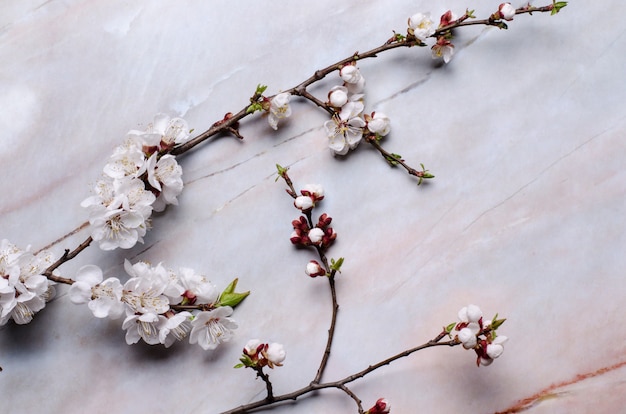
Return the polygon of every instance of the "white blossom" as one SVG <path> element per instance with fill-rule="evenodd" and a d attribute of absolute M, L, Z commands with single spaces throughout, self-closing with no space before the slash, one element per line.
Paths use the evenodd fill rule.
<path fill-rule="evenodd" d="M 231 307 L 227 306 L 223 306 L 209 311 L 204 311 L 197 314 L 191 322 L 192 329 L 190 335 L 190 344 L 198 343 L 204 350 L 215 349 L 222 343 L 230 340 L 233 334 L 233 330 L 238 327 L 236 322 L 229 317 L 233 311 Z"/>
<path fill-rule="evenodd" d="M 155 116 L 153 123 L 149 124 L 144 134 L 148 136 L 158 136 L 159 140 L 156 144 L 154 140 L 146 142 L 147 144 L 158 145 L 161 143 L 168 145 L 180 144 L 190 140 L 190 132 L 187 122 L 181 118 L 171 118 L 165 114 L 160 113 Z"/>
<path fill-rule="evenodd" d="M 162 320 L 159 326 L 159 341 L 167 348 L 171 346 L 175 341 L 179 341 L 186 338 L 191 329 L 190 319 L 192 318 L 192 313 L 185 311 L 183 311 L 178 313 L 168 312 L 164 315 L 166 320 Z"/>
<path fill-rule="evenodd" d="M 412 16 L 408 19 L 409 30 L 415 37 L 421 41 L 423 41 L 435 33 L 436 28 L 433 21 L 430 18 L 430 13 L 417 13 Z"/>
<path fill-rule="evenodd" d="M 154 267 L 144 262 L 139 262 L 132 265 L 126 260 L 124 266 L 125 270 L 131 277 L 124 285 L 124 291 L 122 299 L 128 306 L 127 313 L 150 313 L 161 314 L 168 311 L 170 302 L 179 303 L 182 298 L 183 288 L 176 282 L 176 276 L 167 270 L 160 264 Z"/>
<path fill-rule="evenodd" d="M 123 288 L 118 278 L 109 278 L 103 281 L 103 275 L 102 271 L 98 266 L 92 265 L 87 265 L 80 268 L 76 276 L 75 281 L 70 288 L 68 293 L 71 301 L 76 304 L 87 303 L 89 308 L 96 318 L 101 318 L 110 317 L 115 319 L 121 316 L 124 311 L 124 305 L 121 300 L 123 292 Z"/>
<path fill-rule="evenodd" d="M 34 255 L 27 250 L 20 249 L 6 240 L 0 241 L 0 325 L 6 324 L 10 318 L 18 324 L 25 324 L 32 321 L 34 314 L 44 308 L 46 303 L 54 294 L 54 289 L 47 277 L 42 274 L 54 261 L 52 254 L 46 250 Z"/>
<path fill-rule="evenodd" d="M 185 268 L 180 268 L 178 274 L 178 283 L 183 287 L 183 304 L 191 304 L 198 303 L 211 305 L 217 302 L 220 294 L 216 286 L 209 281 L 205 276 L 196 273 L 193 269 Z"/>
<path fill-rule="evenodd" d="M 83 200 L 81 206 L 89 209 L 90 213 L 89 221 L 92 227 L 92 237 L 103 250 L 112 250 L 119 247 L 127 249 L 132 247 L 138 242 L 143 242 L 143 237 L 146 233 L 148 226 L 148 220 L 152 212 L 152 204 L 155 200 L 155 196 L 150 192 L 145 190 L 144 184 L 140 179 L 130 177 L 114 181 L 105 178 L 99 181 L 95 187 L 96 195 Z"/>
<path fill-rule="evenodd" d="M 270 104 L 268 119 L 270 126 L 276 131 L 278 127 L 278 123 L 279 119 L 283 119 L 288 117 L 291 115 L 292 111 L 289 103 L 291 95 L 287 92 L 278 94 L 271 99 Z"/>
<path fill-rule="evenodd" d="M 127 344 L 130 345 L 136 343 L 142 338 L 147 344 L 154 345 L 160 343 L 159 332 L 160 326 L 166 323 L 166 317 L 152 313 L 146 313 L 142 314 L 132 314 L 126 317 L 121 327 L 127 331 L 125 336 Z"/>
<path fill-rule="evenodd" d="M 452 43 L 444 38 L 442 36 L 432 48 L 432 58 L 434 59 L 443 58 L 445 63 L 449 63 L 454 53 L 454 47 Z"/>
<path fill-rule="evenodd" d="M 154 210 L 158 212 L 163 211 L 168 204 L 178 205 L 177 196 L 183 191 L 182 169 L 176 160 L 174 156 L 168 154 L 163 156 L 157 161 L 157 154 L 155 153 L 148 159 L 147 164 L 148 182 L 153 188 L 159 191 L 159 194 L 152 206 Z"/>
<path fill-rule="evenodd" d="M 357 147 L 361 140 L 366 122 L 359 116 L 362 112 L 364 108 L 363 102 L 357 101 L 350 101 L 344 105 L 339 115 L 335 115 L 331 120 L 325 122 L 324 126 L 326 130 L 329 141 L 329 148 L 335 153 L 339 155 L 345 155 L 349 150 Z"/>

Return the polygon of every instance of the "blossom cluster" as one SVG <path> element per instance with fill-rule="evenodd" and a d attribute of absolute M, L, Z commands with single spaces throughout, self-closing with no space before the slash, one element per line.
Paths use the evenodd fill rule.
<path fill-rule="evenodd" d="M 323 213 L 314 227 L 310 228 L 306 217 L 302 216 L 298 219 L 291 221 L 294 229 L 291 235 L 290 239 L 293 244 L 299 246 L 309 246 L 314 245 L 325 249 L 331 245 L 337 236 L 332 227 L 329 226 L 332 220 L 332 218 L 325 213 Z"/>
<path fill-rule="evenodd" d="M 432 37 L 436 34 L 436 42 L 431 48 L 433 59 L 442 58 L 446 64 L 450 61 L 454 53 L 454 46 L 451 41 L 453 35 L 446 28 L 452 24 L 460 22 L 473 16 L 471 11 L 468 11 L 459 19 L 450 9 L 440 16 L 439 26 L 435 28 L 435 24 L 431 18 L 430 13 L 416 13 L 408 19 L 407 38 L 418 40 L 422 46 L 427 38 Z M 504 20 L 508 21 L 513 20 L 516 13 L 516 8 L 507 2 L 499 5 L 498 9 L 491 17 L 491 21 Z"/>
<path fill-rule="evenodd" d="M 236 368 L 244 367 L 257 368 L 259 369 L 267 366 L 272 369 L 277 366 L 281 366 L 286 357 L 286 352 L 283 345 L 279 343 L 266 343 L 262 342 L 258 339 L 250 339 L 244 348 L 242 357 L 240 358 L 241 364 L 236 365 Z"/>
<path fill-rule="evenodd" d="M 505 336 L 500 336 L 496 335 L 496 330 L 505 320 L 497 320 L 497 315 L 491 320 L 483 320 L 483 316 L 482 312 L 478 306 L 470 304 L 459 311 L 458 315 L 460 322 L 455 324 L 451 324 L 449 329 L 450 335 L 466 349 L 473 349 L 477 355 L 477 365 L 488 366 L 504 352 L 503 344 L 509 339 Z"/>
<path fill-rule="evenodd" d="M 4 325 L 12 318 L 16 324 L 26 324 L 32 321 L 34 314 L 43 309 L 46 303 L 54 296 L 55 290 L 53 284 L 43 273 L 54 261 L 53 255 L 47 251 L 40 252 L 36 255 L 30 252 L 28 248 L 24 251 L 3 238 L 0 242 L 0 325 Z"/>
<path fill-rule="evenodd" d="M 103 280 L 103 273 L 99 267 L 92 265 L 83 266 L 77 273 L 76 280 L 69 289 L 70 300 L 76 304 L 87 303 L 95 317 L 116 319 L 125 314 L 122 328 L 126 330 L 126 341 L 129 345 L 136 343 L 141 339 L 148 344 L 162 344 L 168 347 L 178 340 L 183 340 L 188 336 L 191 344 L 197 343 L 205 350 L 214 349 L 223 342 L 229 341 L 238 325 L 230 316 L 233 312 L 232 306 L 236 306 L 249 292 L 235 294 L 236 279 L 221 295 L 216 286 L 205 277 L 188 268 L 180 268 L 178 272 L 165 268 L 162 264 L 151 266 L 143 261 L 133 264 L 126 260 L 124 266 L 125 271 L 130 277 L 123 285 L 118 278 L 112 277 Z"/>
<path fill-rule="evenodd" d="M 89 210 L 89 221 L 91 225 L 91 236 L 103 250 L 112 250 L 118 248 L 130 249 L 138 242 L 142 242 L 150 223 L 149 219 L 153 211 L 163 211 L 168 204 L 177 204 L 177 197 L 183 189 L 182 170 L 174 156 L 168 153 L 177 144 L 183 143 L 191 137 L 186 121 L 180 118 L 173 118 L 159 113 L 145 131 L 132 130 L 128 132 L 126 141 L 115 149 L 108 162 L 104 167 L 102 176 L 95 185 L 95 194 L 82 201 L 81 206 Z"/>
<path fill-rule="evenodd" d="M 345 155 L 352 149 L 356 148 L 364 136 L 371 135 L 381 138 L 390 132 L 390 121 L 386 114 L 373 112 L 369 115 L 364 113 L 364 95 L 365 79 L 358 68 L 353 64 L 347 64 L 339 70 L 339 75 L 343 81 L 343 85 L 334 86 L 329 92 L 327 105 L 335 111 L 331 119 L 323 123 L 329 142 L 329 147 L 336 155 Z"/>

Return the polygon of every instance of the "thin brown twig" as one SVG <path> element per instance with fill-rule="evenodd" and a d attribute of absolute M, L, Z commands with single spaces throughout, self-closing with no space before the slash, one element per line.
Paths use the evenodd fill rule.
<path fill-rule="evenodd" d="M 408 356 L 415 352 L 428 348 L 440 346 L 458 346 L 459 342 L 452 340 L 440 342 L 447 334 L 441 333 L 435 338 L 425 343 L 392 356 L 376 364 L 370 366 L 354 374 L 337 381 L 321 383 L 310 383 L 309 385 L 290 393 L 274 396 L 273 401 L 269 402 L 265 399 L 238 407 L 221 413 L 222 414 L 240 414 L 247 413 L 260 408 L 268 408 L 281 402 L 295 400 L 304 395 L 321 389 L 334 388 L 340 389 L 345 392 L 342 387 L 376 370 L 397 360 Z"/>
<path fill-rule="evenodd" d="M 74 283 L 74 280 L 68 278 L 64 278 L 59 276 L 53 275 L 53 271 L 66 262 L 71 260 L 90 245 L 93 240 L 91 236 L 90 236 L 72 251 L 66 249 L 63 255 L 43 272 L 42 275 L 46 276 L 48 279 L 59 283 L 70 284 L 70 285 Z"/>

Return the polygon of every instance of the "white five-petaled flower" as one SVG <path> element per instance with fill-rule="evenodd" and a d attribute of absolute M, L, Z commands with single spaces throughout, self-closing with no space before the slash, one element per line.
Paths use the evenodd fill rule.
<path fill-rule="evenodd" d="M 160 326 L 166 323 L 166 317 L 152 313 L 145 313 L 143 314 L 131 314 L 127 316 L 122 325 L 123 329 L 127 330 L 126 337 L 126 341 L 128 345 L 136 343 L 142 338 L 147 344 L 154 345 L 160 343 L 159 332 Z"/>
<path fill-rule="evenodd" d="M 197 314 L 191 322 L 192 329 L 190 335 L 190 343 L 194 344 L 197 343 L 205 350 L 216 349 L 218 345 L 231 339 L 233 332 L 238 326 L 236 322 L 229 317 L 233 311 L 231 307 L 227 306 L 222 306 L 209 311 L 203 311 Z"/>
<path fill-rule="evenodd" d="M 157 162 L 157 154 L 155 153 L 148 159 L 147 164 L 148 181 L 153 188 L 160 192 L 153 204 L 153 209 L 158 212 L 163 211 L 168 204 L 178 205 L 177 196 L 181 193 L 183 188 L 182 173 L 182 169 L 173 156 L 169 154 L 162 156 Z"/>
<path fill-rule="evenodd" d="M 103 281 L 103 274 L 101 269 L 94 265 L 86 265 L 79 269 L 74 282 L 69 289 L 69 296 L 71 301 L 76 304 L 87 303 L 89 308 L 96 318 L 101 318 L 110 317 L 115 319 L 121 316 L 124 311 L 124 305 L 122 301 L 123 288 L 119 279 L 111 277 Z"/>
<path fill-rule="evenodd" d="M 432 59 L 444 58 L 443 59 L 445 63 L 449 63 L 454 53 L 454 45 L 448 40 L 442 36 L 438 38 L 437 42 L 431 47 L 432 53 Z"/>
<path fill-rule="evenodd" d="M 434 34 L 436 29 L 434 23 L 430 18 L 430 13 L 416 13 L 408 19 L 409 33 L 413 34 L 416 38 L 422 41 L 426 40 L 429 37 Z"/>
<path fill-rule="evenodd" d="M 271 99 L 270 104 L 269 110 L 268 121 L 271 127 L 276 131 L 278 127 L 278 123 L 279 119 L 283 119 L 288 117 L 291 115 L 292 111 L 289 103 L 291 95 L 285 92 L 276 95 Z"/>
<path fill-rule="evenodd" d="M 326 130 L 329 141 L 329 147 L 335 154 L 344 155 L 351 149 L 356 148 L 362 139 L 363 132 L 366 122 L 360 115 L 365 107 L 361 101 L 350 101 L 343 106 L 339 115 L 334 115 L 331 120 L 325 122 L 324 126 Z"/>
<path fill-rule="evenodd" d="M 507 2 L 508 3 L 503 3 L 499 5 L 498 13 L 502 19 L 509 21 L 513 20 L 514 17 L 516 13 L 516 10 L 514 6 Z"/>
<path fill-rule="evenodd" d="M 217 302 L 220 294 L 216 286 L 212 283 L 204 276 L 196 273 L 193 269 L 185 268 L 180 268 L 178 274 L 178 281 L 183 289 L 183 300 L 182 304 L 187 305 L 191 305 L 198 303 L 211 305 Z"/>
<path fill-rule="evenodd" d="M 144 143 L 139 136 L 129 136 L 123 144 L 115 148 L 108 162 L 103 169 L 103 173 L 107 176 L 113 179 L 121 179 L 125 177 L 138 177 L 145 172 L 146 166 L 143 148 Z"/>
<path fill-rule="evenodd" d="M 192 314 L 190 312 L 184 311 L 177 313 L 171 312 L 165 312 L 165 320 L 159 325 L 159 341 L 167 348 L 171 346 L 176 341 L 186 338 L 191 329 L 190 319 L 192 318 Z"/>
<path fill-rule="evenodd" d="M 171 118 L 167 115 L 163 114 L 158 114 L 154 117 L 154 121 L 150 124 L 146 130 L 145 134 L 153 134 L 159 136 L 159 142 L 152 145 L 158 145 L 161 143 L 168 145 L 181 144 L 187 142 L 191 136 L 187 123 L 188 122 L 181 118 Z"/>

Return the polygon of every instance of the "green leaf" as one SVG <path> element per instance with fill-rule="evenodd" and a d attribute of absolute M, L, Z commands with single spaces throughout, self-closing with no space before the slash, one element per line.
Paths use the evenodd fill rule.
<path fill-rule="evenodd" d="M 255 94 L 260 95 L 262 95 L 264 93 L 268 86 L 266 85 L 258 84 L 256 89 Z"/>
<path fill-rule="evenodd" d="M 558 1 L 560 2 L 553 2 L 553 8 L 551 12 L 551 15 L 555 15 L 556 14 L 563 8 L 567 6 L 567 2 L 563 1 Z"/>
<path fill-rule="evenodd" d="M 254 102 L 246 109 L 246 113 L 252 113 L 263 110 L 263 107 L 261 103 L 259 102 Z"/>
<path fill-rule="evenodd" d="M 467 18 L 475 18 L 474 11 L 476 10 L 472 10 L 466 9 L 466 14 Z"/>
<path fill-rule="evenodd" d="M 241 363 L 237 364 L 233 367 L 236 369 L 240 368 L 245 367 L 245 365 Z"/>
<path fill-rule="evenodd" d="M 234 308 L 250 294 L 250 291 L 242 292 L 235 292 L 235 289 L 238 282 L 238 278 L 235 278 L 226 288 L 221 294 L 217 302 L 217 306 L 229 306 Z"/>
<path fill-rule="evenodd" d="M 496 315 L 492 321 L 491 324 L 491 329 L 494 331 L 498 329 L 506 320 L 507 319 L 502 319 L 498 320 Z"/>
<path fill-rule="evenodd" d="M 445 327 L 445 331 L 448 335 L 452 331 L 457 324 L 458 323 L 455 322 L 451 323 Z"/>
<path fill-rule="evenodd" d="M 345 258 L 341 257 L 336 261 L 332 258 L 331 257 L 331 262 L 330 269 L 338 272 L 341 273 L 340 269 L 343 264 Z"/>

